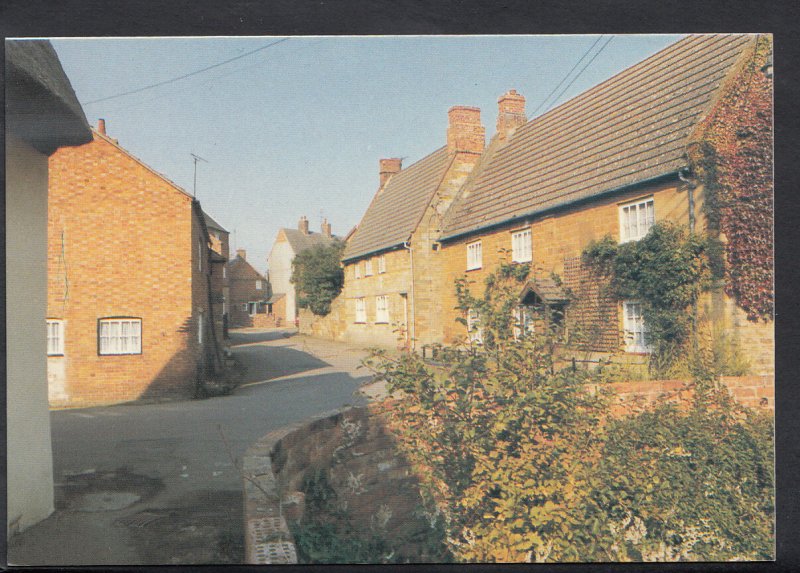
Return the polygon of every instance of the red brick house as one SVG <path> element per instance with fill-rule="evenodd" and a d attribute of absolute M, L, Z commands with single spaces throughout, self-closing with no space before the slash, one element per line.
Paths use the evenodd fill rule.
<path fill-rule="evenodd" d="M 230 298 L 229 305 L 229 325 L 234 328 L 239 327 L 261 327 L 280 326 L 282 315 L 276 315 L 276 303 L 285 299 L 279 296 L 274 300 L 270 299 L 269 285 L 265 277 L 254 268 L 246 259 L 246 251 L 238 248 L 236 256 L 225 265 Z"/>
<path fill-rule="evenodd" d="M 222 268 L 225 256 L 212 250 L 206 218 L 197 199 L 136 158 L 107 135 L 101 119 L 90 144 L 57 151 L 50 159 L 48 226 L 48 375 L 50 406 L 79 407 L 144 399 L 187 398 L 196 394 L 207 374 L 220 365 L 222 326 Z"/>

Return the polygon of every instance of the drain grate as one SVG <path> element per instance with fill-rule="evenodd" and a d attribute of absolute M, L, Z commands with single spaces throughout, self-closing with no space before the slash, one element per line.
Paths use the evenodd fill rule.
<path fill-rule="evenodd" d="M 276 537 L 290 534 L 284 517 L 267 517 L 252 520 L 248 531 L 251 541 L 254 546 L 260 543 L 264 543 Z"/>
<path fill-rule="evenodd" d="M 164 517 L 163 515 L 153 513 L 145 511 L 133 515 L 121 518 L 116 521 L 117 524 L 131 527 L 142 528 Z"/>
<path fill-rule="evenodd" d="M 257 564 L 297 564 L 297 558 L 294 544 L 290 542 L 277 542 L 275 543 L 260 543 L 255 545 L 252 550 L 253 561 Z"/>

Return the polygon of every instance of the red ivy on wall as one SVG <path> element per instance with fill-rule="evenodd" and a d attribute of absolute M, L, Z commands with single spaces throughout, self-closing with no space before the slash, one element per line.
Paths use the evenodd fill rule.
<path fill-rule="evenodd" d="M 761 37 L 752 51 L 745 56 L 745 63 L 732 78 L 697 133 L 697 139 L 690 148 L 689 157 L 693 170 L 704 184 L 706 192 L 706 212 L 710 228 L 718 230 L 725 245 L 725 290 L 747 314 L 750 320 L 772 320 L 774 310 L 773 173 L 773 127 L 772 82 L 761 70 L 771 49 L 771 38 Z"/>

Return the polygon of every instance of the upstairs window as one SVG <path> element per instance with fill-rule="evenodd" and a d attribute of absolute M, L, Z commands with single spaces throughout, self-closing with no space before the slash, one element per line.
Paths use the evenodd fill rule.
<path fill-rule="evenodd" d="M 621 243 L 639 240 L 644 237 L 655 222 L 654 207 L 654 200 L 652 198 L 619 206 L 620 220 L 620 241 Z"/>
<path fill-rule="evenodd" d="M 47 319 L 47 356 L 60 356 L 64 354 L 64 325 L 63 320 Z"/>
<path fill-rule="evenodd" d="M 647 330 L 642 311 L 642 304 L 636 301 L 623 301 L 623 308 L 624 335 L 625 343 L 625 348 L 627 352 L 642 353 L 646 353 L 651 351 L 648 341 Z"/>
<path fill-rule="evenodd" d="M 482 245 L 481 241 L 478 241 L 467 245 L 467 270 L 481 269 L 482 265 Z"/>
<path fill-rule="evenodd" d="M 361 262 L 357 262 L 354 266 L 354 273 L 355 279 L 360 279 L 361 277 Z"/>
<path fill-rule="evenodd" d="M 389 323 L 390 318 L 389 317 L 388 296 L 384 295 L 376 296 L 376 323 Z"/>
<path fill-rule="evenodd" d="M 137 318 L 109 318 L 98 320 L 98 350 L 100 355 L 142 354 L 142 341 L 141 337 L 142 321 Z"/>
<path fill-rule="evenodd" d="M 386 272 L 386 262 L 385 255 L 381 255 L 377 260 L 377 269 L 379 274 L 387 273 Z"/>
<path fill-rule="evenodd" d="M 532 261 L 532 254 L 531 231 L 530 229 L 512 233 L 512 262 L 519 263 L 523 263 Z"/>
<path fill-rule="evenodd" d="M 365 270 L 364 274 L 365 276 L 369 276 L 373 275 L 372 259 L 369 259 L 365 261 Z"/>
<path fill-rule="evenodd" d="M 355 298 L 355 323 L 366 323 L 367 321 L 365 298 Z"/>
<path fill-rule="evenodd" d="M 256 285 L 256 289 L 258 290 L 262 290 L 262 282 L 261 280 L 257 280 L 255 281 Z"/>

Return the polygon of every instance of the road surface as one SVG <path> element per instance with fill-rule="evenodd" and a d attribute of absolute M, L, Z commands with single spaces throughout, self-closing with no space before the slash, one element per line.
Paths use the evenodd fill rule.
<path fill-rule="evenodd" d="M 365 352 L 336 343 L 308 339 L 289 331 L 247 329 L 231 333 L 235 354 L 249 368 L 242 385 L 228 396 L 200 400 L 55 411 L 51 413 L 57 510 L 54 515 L 12 539 L 9 545 L 9 563 L 29 565 L 66 565 L 232 563 L 241 562 L 242 542 L 241 476 L 230 458 L 239 459 L 247 447 L 266 433 L 299 420 L 349 404 L 364 403 L 356 389 L 370 378 L 369 373 L 357 367 Z"/>

